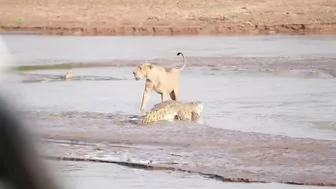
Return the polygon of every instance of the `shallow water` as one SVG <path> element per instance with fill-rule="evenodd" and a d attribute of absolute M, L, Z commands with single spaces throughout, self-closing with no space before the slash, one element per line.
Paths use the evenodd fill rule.
<path fill-rule="evenodd" d="M 23 103 L 21 109 L 31 112 L 42 112 L 32 117 L 42 121 L 36 125 L 43 125 L 42 130 L 54 137 L 61 137 L 67 135 L 78 140 L 100 139 L 103 143 L 109 141 L 104 136 L 117 131 L 121 133 L 121 139 L 125 139 L 131 135 L 123 135 L 122 129 L 113 130 L 117 124 L 109 120 L 109 116 L 138 115 L 145 81 L 135 81 L 131 74 L 134 67 L 141 60 L 151 60 L 168 65 L 179 65 L 182 58 L 174 56 L 179 50 L 187 56 L 188 64 L 181 77 L 181 99 L 185 101 L 202 101 L 204 105 L 204 119 L 206 127 L 272 134 L 275 140 L 287 141 L 297 146 L 300 142 L 283 139 L 278 135 L 332 140 L 336 140 L 336 101 L 334 97 L 336 93 L 335 77 L 336 73 L 336 38 L 331 36 L 286 36 L 232 37 L 70 37 L 10 35 L 3 37 L 17 65 L 37 65 L 33 70 L 11 75 L 5 79 L 10 87 L 15 88 L 15 96 Z M 86 168 L 74 174 L 78 176 L 75 186 L 90 188 L 96 181 L 105 186 L 111 182 L 101 175 L 99 165 L 86 164 Z M 162 177 L 168 187 L 175 187 L 169 183 L 179 182 L 182 187 L 218 187 L 214 182 L 190 176 L 181 180 L 176 175 L 169 177 L 164 173 Z M 61 69 L 38 70 L 40 66 L 66 62 L 67 67 L 78 66 L 78 62 L 88 62 L 91 68 L 72 68 L 74 79 L 67 82 L 62 78 L 67 70 Z M 216 131 L 233 141 L 236 137 L 257 141 L 268 142 L 272 137 L 264 135 L 230 133 Z M 145 130 L 156 139 L 155 145 L 166 145 L 167 139 L 160 137 L 165 130 L 157 131 Z M 334 157 L 334 143 L 330 142 L 325 147 L 329 149 L 324 158 L 332 163 L 330 157 Z M 129 187 L 147 187 L 152 173 L 147 171 L 139 185 Z M 160 101 L 159 95 L 152 93 L 147 109 Z M 97 181 L 90 175 L 90 184 L 82 184 L 86 174 L 98 173 Z M 190 127 L 183 130 L 202 137 L 203 131 Z M 212 138 L 220 138 L 215 130 L 203 139 L 205 143 Z M 245 169 L 257 173 L 258 168 L 244 164 Z M 216 161 L 216 150 L 205 152 Z M 119 184 L 124 187 L 128 182 L 117 177 Z M 225 184 L 225 187 L 245 187 L 246 185 Z M 309 157 L 311 150 L 306 147 L 302 150 Z M 272 185 L 251 185 L 247 187 L 264 187 Z M 141 158 L 149 158 L 144 149 Z M 330 165 L 331 175 L 336 171 L 335 167 Z M 318 166 L 314 171 L 320 170 L 323 178 L 324 172 Z M 52 113 L 61 113 L 54 120 Z M 196 182 L 200 184 L 189 186 L 189 182 Z M 181 142 L 190 145 L 194 140 Z M 136 129 L 134 136 L 142 135 Z M 125 168 L 125 172 L 129 173 L 133 169 Z M 117 172 L 112 167 L 110 175 Z M 80 119 L 91 116 L 92 120 Z M 266 156 L 271 161 L 273 156 Z M 64 174 L 72 174 L 69 170 Z M 273 164 L 279 164 L 274 159 Z M 301 143 L 307 142 L 304 138 Z M 285 184 L 278 187 L 287 187 Z M 263 169 L 269 169 L 266 165 Z M 153 188 L 157 186 L 154 182 Z"/>
<path fill-rule="evenodd" d="M 327 78 L 306 78 L 284 77 L 249 75 L 245 74 L 237 75 L 216 71 L 199 72 L 196 68 L 189 68 L 181 77 L 181 99 L 185 101 L 194 101 L 201 100 L 204 104 L 204 120 L 206 124 L 212 127 L 273 134 L 278 134 L 296 137 L 303 137 L 336 140 L 336 131 L 332 124 L 335 120 L 336 104 L 335 96 L 336 92 L 335 80 Z M 76 80 L 68 82 L 61 81 L 55 82 L 41 82 L 20 84 L 21 98 L 32 108 L 36 110 L 55 111 L 82 111 L 108 113 L 119 113 L 139 115 L 139 109 L 144 85 L 144 81 L 135 81 L 130 74 L 133 68 L 127 66 L 126 68 L 82 69 L 73 69 L 73 75 L 83 77 L 88 74 L 93 75 L 92 80 Z M 160 100 L 160 96 L 153 93 L 147 108 L 151 107 Z M 62 73 L 62 71 L 50 71 L 35 71 L 44 75 Z M 98 76 L 110 77 L 112 76 L 121 79 L 99 80 Z"/>

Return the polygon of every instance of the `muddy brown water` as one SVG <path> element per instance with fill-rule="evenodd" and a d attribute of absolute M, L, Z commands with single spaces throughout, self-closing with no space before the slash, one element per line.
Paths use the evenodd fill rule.
<path fill-rule="evenodd" d="M 8 35 L 3 38 L 20 73 L 11 73 L 3 80 L 14 90 L 19 106 L 33 133 L 38 134 L 45 141 L 41 147 L 41 153 L 46 155 L 74 157 L 136 162 L 147 165 L 169 167 L 201 173 L 206 173 L 232 179 L 244 179 L 263 182 L 292 182 L 310 184 L 335 184 L 336 176 L 336 126 L 335 121 L 336 103 L 335 99 L 336 91 L 335 77 L 336 73 L 336 38 L 332 36 L 275 36 L 243 37 L 73 37 Z M 145 81 L 135 81 L 131 74 L 134 67 L 140 61 L 156 61 L 164 65 L 175 66 L 181 65 L 181 57 L 175 57 L 178 51 L 184 52 L 189 63 L 183 72 L 181 80 L 181 98 L 186 101 L 201 100 L 204 104 L 204 125 L 184 123 L 165 124 L 142 128 L 137 127 L 132 123 L 139 118 L 139 107 Z M 198 175 L 174 172 L 169 175 L 164 171 L 159 172 L 141 171 L 142 175 L 132 173 L 133 169 L 112 165 L 106 170 L 95 163 L 59 162 L 56 167 L 83 166 L 76 172 L 71 172 L 70 168 L 63 169 L 63 176 L 72 175 L 78 178 L 72 180 L 78 188 L 92 188 L 95 182 L 103 183 L 101 187 L 108 187 L 109 182 L 105 175 L 114 175 L 119 170 L 129 177 L 113 177 L 119 182 L 119 186 L 144 188 L 157 186 L 148 183 L 157 173 L 168 188 L 174 188 L 174 183 L 179 187 L 232 187 L 293 187 L 295 186 L 258 184 L 243 185 L 218 182 Z M 62 76 L 71 67 L 74 77 L 72 81 L 65 82 Z M 147 109 L 159 101 L 159 96 L 153 93 Z M 135 187 L 125 184 L 136 178 L 141 180 Z M 200 184 L 196 186 L 190 184 L 196 180 Z M 87 184 L 82 181 L 88 177 Z"/>

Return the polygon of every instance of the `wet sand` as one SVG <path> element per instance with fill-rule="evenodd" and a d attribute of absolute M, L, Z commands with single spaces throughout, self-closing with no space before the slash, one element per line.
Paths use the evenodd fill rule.
<path fill-rule="evenodd" d="M 29 1 L 13 0 L 9 1 L 4 0 L 0 2 L 0 28 L 4 31 L 15 31 L 57 35 L 219 35 L 239 35 L 272 34 L 276 33 L 285 34 L 335 34 L 336 5 L 334 1 L 306 0 L 279 1 L 271 0 L 266 1 L 258 0 L 249 1 L 221 0 L 211 2 L 198 0 L 170 1 L 156 1 L 144 0 L 133 2 L 125 0 L 94 0 L 87 0 L 83 1 L 75 0 L 59 0 L 55 2 L 44 0 L 35 0 Z"/>
<path fill-rule="evenodd" d="M 202 188 L 208 188 L 210 187 L 215 189 L 226 188 L 230 188 L 234 189 L 239 188 L 253 188 L 262 189 L 271 187 L 275 189 L 300 188 L 321 189 L 326 187 L 310 186 L 297 186 L 274 183 L 269 184 L 257 183 L 244 184 L 240 183 L 232 183 L 228 182 L 226 183 L 213 181 L 212 179 L 205 178 L 198 175 L 168 171 L 149 171 L 138 169 L 130 169 L 126 167 L 110 164 L 100 164 L 81 162 L 57 162 L 59 163 L 50 162 L 55 170 L 60 170 L 59 179 L 64 182 L 64 188 L 92 189 L 93 188 L 107 189 L 112 187 L 117 189 L 128 188 L 143 188 L 150 189 L 161 188 L 163 187 L 168 189 L 179 188 L 183 187 L 187 189 Z"/>
<path fill-rule="evenodd" d="M 6 36 L 5 40 L 16 61 L 16 69 L 19 73 L 13 72 L 7 83 L 18 89 L 16 95 L 22 102 L 20 109 L 24 118 L 31 123 L 30 128 L 32 132 L 42 139 L 41 154 L 62 157 L 80 157 L 138 163 L 149 166 L 169 168 L 210 175 L 211 178 L 219 178 L 243 182 L 247 181 L 292 183 L 318 185 L 335 185 L 336 156 L 335 103 L 336 88 L 334 82 L 335 38 L 328 36 L 321 37 L 287 36 L 244 38 L 176 38 L 170 37 L 99 38 L 10 36 Z M 181 57 L 175 57 L 177 51 L 182 51 L 187 56 L 188 66 L 182 75 L 183 100 L 201 100 L 205 105 L 204 115 L 205 125 L 182 123 L 155 125 L 148 127 L 136 127 L 133 123 L 139 116 L 139 107 L 144 83 L 135 81 L 131 74 L 134 65 L 140 61 L 149 60 L 172 66 L 181 65 Z M 69 69 L 73 70 L 74 79 L 66 83 L 61 76 Z M 159 96 L 153 93 L 148 108 L 159 101 Z M 150 39 L 156 48 L 143 48 Z M 125 44 L 119 48 L 112 48 L 116 43 Z"/>
<path fill-rule="evenodd" d="M 34 116 L 38 121 L 34 122 L 34 129 L 40 128 L 38 135 L 48 140 L 53 139 L 49 142 L 45 142 L 41 151 L 43 155 L 63 157 L 75 157 L 112 160 L 126 162 L 133 162 L 156 167 L 163 167 L 183 170 L 203 174 L 208 174 L 213 177 L 225 181 L 256 182 L 273 182 L 336 186 L 335 179 L 335 165 L 336 145 L 335 141 L 292 138 L 281 136 L 243 132 L 214 128 L 204 125 L 178 123 L 174 124 L 161 124 L 148 127 L 139 127 L 129 124 L 116 125 L 113 116 L 109 115 L 108 117 L 83 114 L 69 114 L 65 117 L 64 113 Z"/>

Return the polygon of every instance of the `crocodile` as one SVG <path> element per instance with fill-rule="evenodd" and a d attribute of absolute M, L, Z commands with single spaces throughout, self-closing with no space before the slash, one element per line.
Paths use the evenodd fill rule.
<path fill-rule="evenodd" d="M 146 114 L 138 124 L 139 125 L 143 125 L 152 124 L 161 121 L 166 121 L 171 122 L 175 120 L 189 121 L 193 121 L 196 122 L 200 120 L 201 120 L 201 116 L 203 109 L 203 105 L 200 101 L 190 102 L 183 102 L 171 100 L 168 100 L 155 105 L 153 107 L 149 112 L 146 112 Z"/>

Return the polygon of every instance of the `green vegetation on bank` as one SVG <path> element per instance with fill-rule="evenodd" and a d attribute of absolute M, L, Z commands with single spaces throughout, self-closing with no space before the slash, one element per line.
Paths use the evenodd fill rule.
<path fill-rule="evenodd" d="M 118 65 L 113 65 L 106 63 L 107 64 L 102 63 L 98 64 L 88 63 L 64 63 L 60 64 L 54 64 L 36 65 L 29 65 L 15 66 L 10 69 L 13 71 L 28 71 L 47 70 L 67 70 L 75 68 L 83 68 L 102 67 L 109 67 L 116 66 Z"/>

